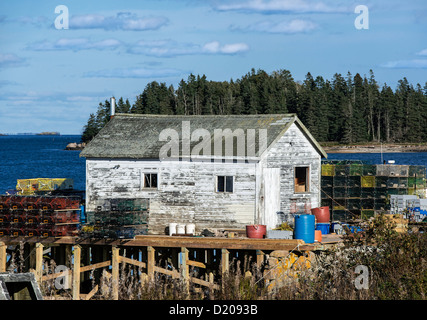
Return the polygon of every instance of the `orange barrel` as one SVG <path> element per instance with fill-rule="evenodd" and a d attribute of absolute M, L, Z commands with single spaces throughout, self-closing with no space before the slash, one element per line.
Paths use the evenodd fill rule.
<path fill-rule="evenodd" d="M 248 238 L 264 238 L 266 234 L 266 225 L 247 225 L 246 228 L 246 234 Z"/>
<path fill-rule="evenodd" d="M 330 214 L 329 207 L 327 206 L 322 206 L 324 207 L 320 207 L 311 209 L 312 214 L 315 215 L 318 224 L 319 223 L 329 223 L 330 219 Z"/>
<path fill-rule="evenodd" d="M 322 235 L 321 230 L 315 230 L 315 241 L 321 242 L 322 240 Z"/>

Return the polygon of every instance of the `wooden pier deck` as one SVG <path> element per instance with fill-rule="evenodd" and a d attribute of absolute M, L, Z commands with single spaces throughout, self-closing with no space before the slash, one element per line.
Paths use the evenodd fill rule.
<path fill-rule="evenodd" d="M 231 238 L 223 237 L 200 237 L 156 235 L 137 236 L 133 239 L 94 239 L 75 237 L 44 238 L 32 237 L 11 237 L 5 236 L 0 238 L 0 272 L 5 272 L 10 264 L 11 247 L 23 248 L 24 252 L 18 253 L 24 257 L 26 270 L 34 273 L 39 283 L 59 277 L 69 276 L 72 280 L 72 295 L 74 300 L 89 299 L 94 296 L 99 289 L 98 285 L 90 292 L 85 294 L 80 292 L 80 285 L 83 279 L 88 279 L 88 272 L 101 268 L 112 278 L 112 299 L 118 299 L 118 290 L 119 264 L 123 263 L 137 266 L 142 269 L 147 280 L 153 280 L 156 273 L 166 274 L 174 278 L 181 278 L 185 280 L 190 280 L 195 284 L 213 289 L 220 289 L 218 284 L 219 278 L 224 272 L 228 272 L 231 259 L 243 259 L 250 256 L 258 267 L 262 267 L 266 261 L 268 254 L 274 251 L 289 252 L 296 252 L 303 255 L 309 252 L 328 249 L 342 241 L 340 236 L 332 235 L 324 235 L 322 243 L 305 244 L 303 240 L 291 239 L 257 239 L 242 237 Z M 48 260 L 54 260 L 56 265 L 63 265 L 68 268 L 66 273 L 49 273 L 44 266 L 45 255 L 49 255 Z M 202 271 L 201 276 L 197 278 L 192 276 L 189 271 L 189 267 L 195 267 Z"/>

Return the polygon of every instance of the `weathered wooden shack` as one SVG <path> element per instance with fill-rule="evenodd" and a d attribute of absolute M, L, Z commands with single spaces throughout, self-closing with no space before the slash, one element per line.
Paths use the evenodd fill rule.
<path fill-rule="evenodd" d="M 169 223 L 195 223 L 196 230 L 211 229 L 243 228 L 249 224 L 265 224 L 269 228 L 276 227 L 287 213 L 309 209 L 320 205 L 321 158 L 328 156 L 295 114 L 263 115 L 221 115 L 187 116 L 116 114 L 81 153 L 80 157 L 86 157 L 86 211 L 95 211 L 113 199 L 146 199 L 149 206 L 149 218 L 148 225 L 150 234 L 164 234 Z"/>

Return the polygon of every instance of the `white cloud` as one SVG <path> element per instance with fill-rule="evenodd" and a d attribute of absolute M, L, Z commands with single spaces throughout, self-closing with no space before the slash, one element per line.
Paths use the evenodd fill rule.
<path fill-rule="evenodd" d="M 250 31 L 270 33 L 284 34 L 288 34 L 305 33 L 310 32 L 318 28 L 318 25 L 311 21 L 307 20 L 298 19 L 294 19 L 290 21 L 282 21 L 277 23 L 270 21 L 264 21 L 258 22 L 243 28 L 232 26 L 231 25 L 231 29 L 234 30 L 246 32 Z"/>
<path fill-rule="evenodd" d="M 0 53 L 0 68 L 9 67 L 18 67 L 23 65 L 25 60 L 24 59 L 19 57 L 14 54 L 6 54 Z"/>
<path fill-rule="evenodd" d="M 169 77 L 178 76 L 183 74 L 190 73 L 189 72 L 171 68 L 156 69 L 152 68 L 126 68 L 122 69 L 117 69 L 111 70 L 111 69 L 92 72 L 89 72 L 84 75 L 86 77 L 115 78 L 148 78 Z"/>
<path fill-rule="evenodd" d="M 87 38 L 61 38 L 54 42 L 44 41 L 35 42 L 28 45 L 27 48 L 28 49 L 36 51 L 45 51 L 68 50 L 76 51 L 94 49 L 98 50 L 111 49 L 115 49 L 121 46 L 123 43 L 115 39 L 106 39 L 99 41 L 93 41 Z"/>
<path fill-rule="evenodd" d="M 127 12 L 120 12 L 113 16 L 106 17 L 102 15 L 92 14 L 72 16 L 70 19 L 69 26 L 70 29 L 93 29 L 116 30 L 131 30 L 135 31 L 156 30 L 165 25 L 168 24 L 168 19 L 164 17 L 140 17 L 135 14 Z"/>
<path fill-rule="evenodd" d="M 86 38 L 62 38 L 52 42 L 46 40 L 28 44 L 26 49 L 37 51 L 52 51 L 69 50 L 73 51 L 90 50 L 114 50 L 122 47 L 128 53 L 133 54 L 137 54 L 156 57 L 163 57 L 167 58 L 185 55 L 194 55 L 215 54 L 232 55 L 242 53 L 249 50 L 249 46 L 244 43 L 230 43 L 221 45 L 218 41 L 214 41 L 201 45 L 193 43 L 179 42 L 172 40 L 139 41 L 136 43 L 124 43 L 115 39 L 107 39 L 96 41 Z"/>
<path fill-rule="evenodd" d="M 332 6 L 319 1 L 313 0 L 272 0 L 268 1 L 260 0 L 248 0 L 246 1 L 233 2 L 229 3 L 228 1 L 224 4 L 217 5 L 213 8 L 219 11 L 235 11 L 251 13 L 273 14 L 282 13 L 334 13 L 351 12 L 351 8 L 347 6 L 337 5 L 335 2 Z"/>
<path fill-rule="evenodd" d="M 247 51 L 249 50 L 249 46 L 247 44 L 243 43 L 237 43 L 221 45 L 218 41 L 214 41 L 212 42 L 207 43 L 202 47 L 202 51 L 205 52 L 215 54 L 219 53 L 222 54 L 235 54 Z"/>
<path fill-rule="evenodd" d="M 129 53 L 137 54 L 141 54 L 158 57 L 172 57 L 186 55 L 220 54 L 227 55 L 242 53 L 249 50 L 249 46 L 244 43 L 233 43 L 221 45 L 218 41 L 214 41 L 206 43 L 203 45 L 192 43 L 180 43 L 173 40 L 161 40 L 157 41 L 140 41 L 134 46 L 130 46 L 128 50 Z"/>
<path fill-rule="evenodd" d="M 395 69 L 427 69 L 427 60 L 421 59 L 411 59 L 413 60 L 408 60 L 390 61 L 380 65 L 382 66 L 380 67 Z"/>
<path fill-rule="evenodd" d="M 425 49 L 421 50 L 421 51 L 417 53 L 417 55 L 426 56 L 427 56 L 427 49 Z"/>

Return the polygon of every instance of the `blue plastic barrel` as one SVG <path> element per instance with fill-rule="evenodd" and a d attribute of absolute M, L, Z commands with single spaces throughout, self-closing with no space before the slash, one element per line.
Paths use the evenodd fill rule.
<path fill-rule="evenodd" d="M 316 230 L 320 230 L 323 236 L 324 233 L 325 234 L 329 234 L 330 226 L 330 224 L 328 223 L 317 223 L 315 229 Z"/>
<path fill-rule="evenodd" d="M 295 239 L 300 239 L 304 240 L 305 243 L 314 243 L 315 239 L 314 240 L 315 228 L 315 216 L 306 214 L 307 215 L 296 215 L 295 218 L 295 222 L 294 235 Z"/>

